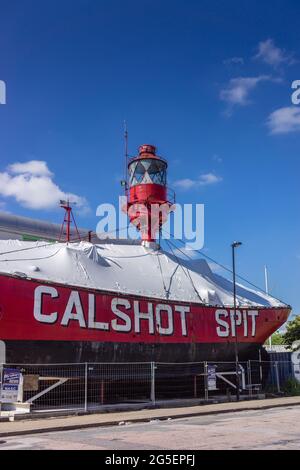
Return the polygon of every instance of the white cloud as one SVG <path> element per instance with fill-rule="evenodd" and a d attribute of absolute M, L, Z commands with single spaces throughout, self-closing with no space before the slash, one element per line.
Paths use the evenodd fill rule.
<path fill-rule="evenodd" d="M 192 180 L 188 178 L 184 179 L 181 179 L 174 182 L 173 185 L 182 189 L 188 190 L 189 189 L 195 186 L 195 180 Z"/>
<path fill-rule="evenodd" d="M 199 185 L 207 185 L 215 183 L 222 181 L 222 178 L 212 173 L 208 173 L 206 174 L 202 174 L 199 179 Z"/>
<path fill-rule="evenodd" d="M 258 46 L 258 52 L 254 58 L 262 61 L 275 68 L 285 63 L 290 65 L 296 62 L 293 58 L 293 54 L 285 52 L 285 50 L 275 46 L 273 39 L 267 39 L 267 40 L 260 42 Z"/>
<path fill-rule="evenodd" d="M 214 154 L 212 158 L 212 160 L 217 162 L 218 163 L 222 163 L 223 161 L 222 156 L 221 158 L 218 154 Z"/>
<path fill-rule="evenodd" d="M 271 76 L 262 75 L 257 77 L 242 77 L 234 78 L 230 80 L 228 86 L 220 91 L 220 99 L 226 102 L 231 106 L 237 106 L 235 105 L 244 106 L 250 104 L 249 97 L 250 92 L 261 82 L 273 80 Z"/>
<path fill-rule="evenodd" d="M 8 167 L 8 169 L 11 173 L 18 174 L 27 174 L 42 176 L 52 176 L 52 174 L 49 170 L 45 161 L 32 160 L 27 162 L 22 163 L 18 162 L 13 164 Z"/>
<path fill-rule="evenodd" d="M 190 178 L 182 179 L 178 180 L 173 183 L 174 186 L 179 188 L 183 190 L 188 190 L 192 188 L 196 188 L 206 186 L 213 184 L 215 184 L 222 181 L 222 178 L 212 173 L 208 173 L 206 174 L 202 174 L 199 178 L 195 179 L 188 179 Z"/>
<path fill-rule="evenodd" d="M 0 201 L 0 211 L 5 212 L 6 212 L 6 203 L 4 201 Z"/>
<path fill-rule="evenodd" d="M 223 64 L 226 65 L 243 65 L 244 63 L 244 59 L 241 57 L 234 57 L 227 59 L 223 60 Z"/>
<path fill-rule="evenodd" d="M 32 161 L 23 163 L 16 163 L 8 167 L 7 171 L 0 173 L 0 195 L 4 197 L 12 197 L 21 205 L 25 207 L 38 210 L 47 209 L 52 209 L 58 206 L 59 200 L 68 198 L 72 201 L 76 203 L 76 207 L 83 212 L 88 211 L 88 205 L 86 199 L 75 194 L 64 192 L 53 180 L 53 175 L 48 168 L 46 162 L 40 161 Z"/>
<path fill-rule="evenodd" d="M 269 128 L 271 134 L 284 134 L 292 132 L 300 132 L 300 107 L 291 106 L 287 107 L 280 108 L 270 114 L 267 120 L 267 125 Z"/>

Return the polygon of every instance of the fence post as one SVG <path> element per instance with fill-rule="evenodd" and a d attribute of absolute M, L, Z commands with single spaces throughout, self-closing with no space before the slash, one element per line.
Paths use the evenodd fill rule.
<path fill-rule="evenodd" d="M 260 367 L 259 365 L 260 377 L 260 383 L 262 384 L 263 377 L 262 362 L 261 354 L 261 350 L 259 348 L 259 361 Z"/>
<path fill-rule="evenodd" d="M 208 365 L 206 360 L 204 363 L 204 376 L 205 392 L 205 400 L 208 401 L 208 370 Z"/>
<path fill-rule="evenodd" d="M 277 390 L 279 394 L 281 392 L 280 387 L 279 373 L 278 368 L 278 363 L 276 360 L 274 364 L 275 370 L 275 374 L 276 378 Z"/>
<path fill-rule="evenodd" d="M 84 409 L 86 413 L 88 409 L 88 401 L 87 397 L 88 385 L 88 363 L 85 363 L 85 389 L 84 393 L 85 397 L 84 398 Z"/>
<path fill-rule="evenodd" d="M 153 404 L 155 404 L 155 363 L 153 362 L 150 363 L 151 367 L 151 394 L 150 399 Z"/>
<path fill-rule="evenodd" d="M 251 368 L 251 362 L 252 361 L 248 360 L 247 365 L 248 380 L 249 396 L 252 397 L 252 385 Z"/>

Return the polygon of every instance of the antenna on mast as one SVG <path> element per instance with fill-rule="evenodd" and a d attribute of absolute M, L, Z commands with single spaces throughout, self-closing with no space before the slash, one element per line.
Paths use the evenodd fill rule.
<path fill-rule="evenodd" d="M 69 199 L 66 200 L 60 200 L 60 207 L 64 209 L 65 210 L 64 219 L 61 228 L 59 239 L 59 241 L 62 241 L 62 238 L 64 234 L 64 227 L 66 224 L 66 242 L 70 242 L 71 229 L 70 229 L 72 221 L 74 223 L 75 229 L 78 236 L 78 240 L 82 240 L 81 239 L 77 226 L 72 210 Z M 72 202 L 73 205 L 77 204 L 74 202 Z"/>
<path fill-rule="evenodd" d="M 125 163 L 124 174 L 124 178 L 121 182 L 121 185 L 124 187 L 125 195 L 127 190 L 128 184 L 127 178 L 128 168 L 128 133 L 126 120 L 124 120 L 124 157 Z"/>

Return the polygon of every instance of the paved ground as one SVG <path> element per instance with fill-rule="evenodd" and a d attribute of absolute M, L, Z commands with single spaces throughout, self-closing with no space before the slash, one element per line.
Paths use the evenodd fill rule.
<path fill-rule="evenodd" d="M 222 403 L 209 405 L 187 406 L 168 408 L 141 409 L 134 411 L 125 410 L 121 411 L 107 412 L 77 416 L 67 416 L 51 417 L 51 414 L 46 416 L 33 414 L 27 416 L 27 419 L 20 418 L 12 422 L 8 422 L 8 417 L 2 417 L 0 424 L 0 438 L 24 434 L 43 433 L 66 430 L 70 430 L 113 425 L 117 425 L 121 422 L 147 422 L 154 419 L 185 418 L 223 413 L 237 412 L 239 411 L 262 410 L 278 407 L 283 407 L 300 406 L 300 397 L 282 397 L 280 398 Z"/>
<path fill-rule="evenodd" d="M 300 406 L 287 407 L 258 410 L 253 410 L 176 419 L 164 421 L 155 420 L 147 423 L 130 423 L 112 427 L 103 427 L 11 437 L 5 438 L 0 438 L 0 450 L 34 449 L 49 449 L 53 450 L 68 449 L 89 450 L 93 449 L 116 450 L 127 450 L 144 449 L 148 450 L 183 449 L 300 449 Z"/>

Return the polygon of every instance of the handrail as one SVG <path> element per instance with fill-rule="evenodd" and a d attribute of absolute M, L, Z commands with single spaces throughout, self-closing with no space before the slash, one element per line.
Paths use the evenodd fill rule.
<path fill-rule="evenodd" d="M 168 161 L 164 158 L 160 156 L 157 156 L 153 155 L 148 157 L 144 157 L 140 155 L 139 155 L 132 157 L 128 158 L 128 165 L 132 163 L 133 161 L 137 160 L 148 159 L 159 160 L 163 161 L 166 165 L 168 165 Z"/>

